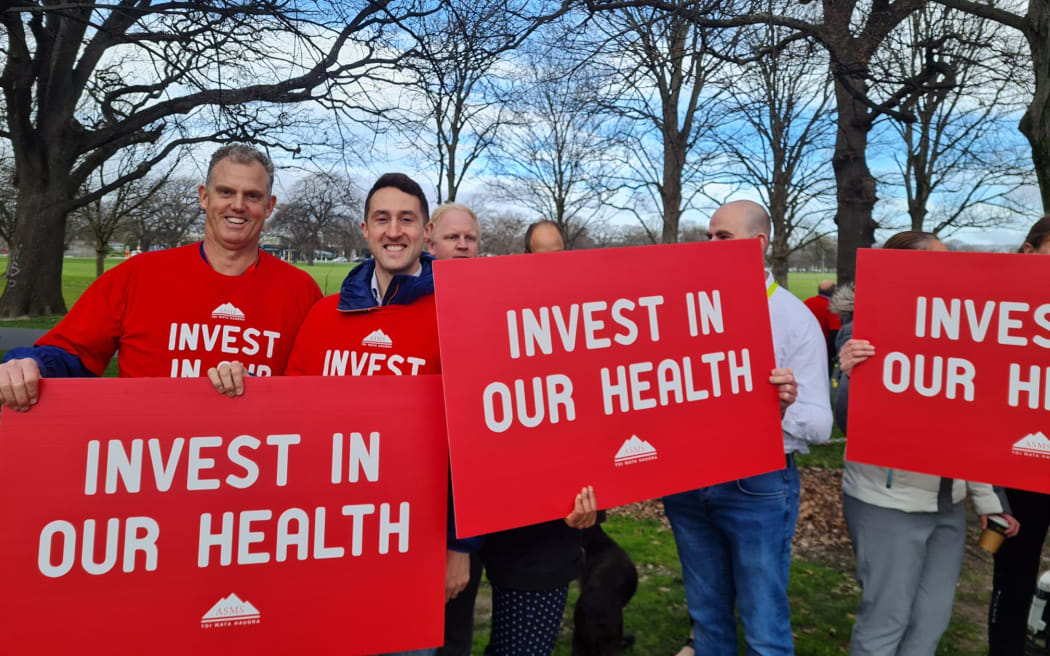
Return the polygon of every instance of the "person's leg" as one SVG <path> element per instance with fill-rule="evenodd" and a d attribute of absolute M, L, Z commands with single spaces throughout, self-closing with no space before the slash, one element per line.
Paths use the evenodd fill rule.
<path fill-rule="evenodd" d="M 733 576 L 737 593 L 737 603 L 748 654 L 752 656 L 789 656 L 794 653 L 787 590 L 790 568 L 791 543 L 798 511 L 799 478 L 797 469 L 793 463 L 784 469 L 735 481 L 733 486 L 723 489 L 715 501 L 713 511 L 717 523 L 727 535 L 732 558 Z"/>
<path fill-rule="evenodd" d="M 480 583 L 482 568 L 480 555 L 473 552 L 470 556 L 470 580 L 466 588 L 458 595 L 447 603 L 445 609 L 445 643 L 437 652 L 437 656 L 470 656 L 472 645 L 475 600 Z"/>
<path fill-rule="evenodd" d="M 907 629 L 925 557 L 926 543 L 936 524 L 935 513 L 909 513 L 868 504 L 848 495 L 843 495 L 843 510 L 856 557 L 856 577 L 862 588 L 861 598 L 852 633 L 850 648 L 850 656 L 894 656 Z"/>
<path fill-rule="evenodd" d="M 929 656 L 935 653 L 938 644 L 951 619 L 954 596 L 964 553 L 966 537 L 966 511 L 964 502 L 959 502 L 946 512 L 937 514 L 936 527 L 927 541 L 926 554 L 921 573 L 908 627 L 897 651 L 897 656 Z"/>
<path fill-rule="evenodd" d="M 1011 489 L 1006 490 L 1013 516 L 1022 524 L 1017 536 L 1006 540 L 995 556 L 992 594 L 988 622 L 989 656 L 1023 656 L 1028 613 L 1039 572 L 1040 557 L 1050 521 L 1050 495 Z"/>
<path fill-rule="evenodd" d="M 533 592 L 506 589 L 492 585 L 493 611 L 490 643 L 485 650 L 485 656 L 549 656 L 553 651 L 564 612 L 568 590 L 568 585 L 546 591 Z"/>
<path fill-rule="evenodd" d="M 737 651 L 737 633 L 734 609 L 735 589 L 731 570 L 730 555 L 726 538 L 712 522 L 708 514 L 707 499 L 713 487 L 668 496 L 663 499 L 666 514 L 671 524 L 681 564 L 687 604 L 693 628 L 695 653 L 712 656 L 735 655 Z"/>

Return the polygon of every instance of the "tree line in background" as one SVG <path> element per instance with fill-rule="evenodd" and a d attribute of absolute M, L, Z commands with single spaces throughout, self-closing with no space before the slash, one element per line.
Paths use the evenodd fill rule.
<path fill-rule="evenodd" d="M 27 3 L 1 11 L 0 234 L 11 246 L 0 316 L 62 313 L 61 255 L 71 235 L 90 235 L 100 253 L 116 238 L 150 247 L 176 243 L 200 220 L 193 183 L 176 173 L 199 145 L 235 140 L 254 143 L 303 170 L 272 218 L 270 227 L 310 261 L 318 250 L 360 248 L 361 170 L 399 158 L 427 176 L 436 200 L 472 203 L 483 218 L 485 251 L 515 253 L 525 224 L 540 217 L 556 221 L 571 248 L 669 242 L 698 238 L 704 230 L 694 217 L 731 197 L 747 194 L 766 204 L 774 221 L 771 269 L 784 284 L 792 253 L 814 253 L 843 280 L 853 279 L 856 248 L 873 245 L 875 227 L 923 229 L 947 236 L 960 228 L 1026 223 L 1050 204 L 1050 0 L 896 0 L 796 2 L 789 0 L 356 0 L 228 1 L 190 6 L 120 0 L 110 3 Z"/>

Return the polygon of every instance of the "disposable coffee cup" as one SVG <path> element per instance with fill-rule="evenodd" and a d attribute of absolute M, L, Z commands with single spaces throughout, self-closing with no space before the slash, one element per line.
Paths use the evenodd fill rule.
<path fill-rule="evenodd" d="M 992 554 L 996 553 L 1006 539 L 1006 531 L 1009 525 L 1006 519 L 998 515 L 990 515 L 987 520 L 987 528 L 983 530 L 979 542 L 980 548 Z"/>

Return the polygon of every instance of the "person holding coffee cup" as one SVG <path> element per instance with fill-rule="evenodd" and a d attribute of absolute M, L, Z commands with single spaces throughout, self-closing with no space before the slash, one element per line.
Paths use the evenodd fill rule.
<path fill-rule="evenodd" d="M 984 528 L 1004 524 L 1001 538 L 1017 534 L 1019 528 L 1002 490 L 993 486 L 846 461 L 843 479 L 843 510 L 856 557 L 856 575 L 863 591 L 850 643 L 851 656 L 933 655 L 949 622 L 964 552 L 966 528 L 965 496 L 968 490 Z M 840 315 L 843 324 L 837 339 L 840 362 L 839 390 L 834 409 L 836 419 L 848 436 L 847 417 L 849 373 L 875 354 L 875 348 L 868 340 L 852 339 L 853 287 L 842 287 L 832 298 L 831 309 Z M 948 250 L 934 234 L 908 230 L 890 237 L 884 248 L 938 251 Z"/>
<path fill-rule="evenodd" d="M 1024 654 L 1029 609 L 1035 593 L 1044 543 L 1050 526 L 1050 495 L 1018 489 L 1006 488 L 1006 495 L 1015 515 L 1025 525 L 1025 531 L 1015 540 L 1008 541 L 995 555 L 992 593 L 990 602 L 988 630 L 989 656 L 1020 656 Z M 1041 218 L 1031 228 L 1018 252 L 1025 254 L 1050 255 L 1050 215 Z"/>

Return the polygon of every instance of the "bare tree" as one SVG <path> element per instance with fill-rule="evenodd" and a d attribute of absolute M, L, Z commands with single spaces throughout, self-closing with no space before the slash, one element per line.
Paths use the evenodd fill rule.
<path fill-rule="evenodd" d="M 319 173 L 305 178 L 296 185 L 291 194 L 291 199 L 277 208 L 270 224 L 273 229 L 287 238 L 291 247 L 302 255 L 310 266 L 314 263 L 317 250 L 322 249 L 324 235 L 352 221 L 363 214 L 363 195 L 349 179 L 332 173 Z"/>
<path fill-rule="evenodd" d="M 970 0 L 934 0 L 940 4 L 963 11 L 977 17 L 991 20 L 1019 32 L 1025 39 L 1029 47 L 1034 91 L 1030 102 L 1018 125 L 1020 131 L 1030 143 L 1031 156 L 1039 186 L 1044 212 L 1050 212 L 1050 0 L 1028 0 L 1027 5 L 1002 6 L 1007 3 L 992 1 L 987 3 Z"/>
<path fill-rule="evenodd" d="M 64 313 L 61 289 L 61 246 L 67 214 L 141 177 L 179 146 L 206 141 L 249 141 L 279 148 L 289 129 L 304 122 L 299 103 L 312 100 L 329 109 L 349 111 L 368 102 L 348 87 L 367 79 L 382 79 L 407 53 L 387 46 L 406 20 L 428 10 L 418 0 L 363 2 L 324 0 L 308 3 L 273 0 L 229 0 L 213 3 L 153 3 L 130 0 L 67 2 L 28 1 L 1 11 L 3 71 L 0 78 L 7 118 L 0 135 L 11 142 L 15 158 L 18 219 L 6 289 L 0 300 L 0 316 Z M 87 195 L 78 195 L 89 177 L 122 149 L 144 143 L 155 144 L 155 156 Z"/>
<path fill-rule="evenodd" d="M 531 32 L 552 17 L 536 15 L 540 4 L 526 0 L 449 0 L 438 4 L 438 10 L 418 20 L 420 30 L 414 33 L 413 54 L 402 71 L 409 79 L 399 82 L 409 91 L 407 103 L 399 99 L 400 111 L 387 113 L 395 116 L 395 125 L 424 162 L 437 170 L 436 186 L 438 203 L 455 200 L 465 176 L 489 148 L 506 118 L 504 107 L 510 95 L 511 81 L 504 78 L 501 71 L 504 55 L 521 44 Z"/>
<path fill-rule="evenodd" d="M 598 91 L 596 81 L 581 70 L 574 75 L 566 69 L 547 65 L 532 65 L 527 68 L 526 87 L 521 99 L 513 110 L 511 124 L 505 128 L 492 157 L 499 176 L 497 186 L 507 198 L 541 217 L 555 222 L 563 234 L 567 248 L 573 248 L 580 236 L 599 222 L 605 203 L 613 195 L 608 184 L 613 161 L 609 154 L 613 145 L 602 133 L 602 117 L 593 100 Z"/>
<path fill-rule="evenodd" d="M 730 159 L 729 176 L 737 182 L 757 190 L 769 211 L 773 226 L 770 258 L 773 277 L 785 288 L 788 283 L 788 260 L 791 253 L 828 233 L 821 226 L 835 192 L 829 160 L 835 124 L 829 108 L 832 98 L 830 77 L 813 66 L 826 58 L 822 47 L 808 39 L 782 44 L 789 32 L 786 28 L 768 24 L 747 30 L 743 40 L 752 53 L 764 53 L 742 68 L 734 68 L 727 83 L 730 119 L 718 133 L 718 140 Z"/>
<path fill-rule="evenodd" d="M 98 197 L 77 209 L 84 231 L 93 240 L 96 256 L 96 277 L 101 276 L 105 269 L 105 260 L 114 237 L 127 221 L 145 209 L 150 199 L 166 185 L 175 165 L 171 166 L 163 176 L 151 178 L 135 178 L 105 196 Z M 106 187 L 110 178 L 124 176 L 144 158 L 149 158 L 148 153 L 140 153 L 138 149 L 131 148 L 118 153 L 116 166 L 98 168 L 86 184 L 83 195 L 93 195 L 91 187 Z"/>
<path fill-rule="evenodd" d="M 14 165 L 13 158 L 5 151 L 0 151 L 0 191 L 0 237 L 5 243 L 9 250 L 14 237 L 16 221 L 17 190 L 14 184 Z"/>
<path fill-rule="evenodd" d="M 892 36 L 874 64 L 890 69 L 876 78 L 905 79 L 920 75 L 928 60 L 935 60 L 950 72 L 940 84 L 932 85 L 901 103 L 915 121 L 895 119 L 889 122 L 904 148 L 893 152 L 898 174 L 893 182 L 904 190 L 911 229 L 947 234 L 962 227 L 990 227 L 1026 210 L 1016 202 L 1015 191 L 1032 181 L 1031 168 L 1018 165 L 1024 154 L 1004 133 L 1004 119 L 1019 110 L 1014 80 L 1019 76 L 1023 55 L 1008 57 L 993 56 L 994 45 L 1003 42 L 999 25 L 932 3 L 912 14 Z"/>
<path fill-rule="evenodd" d="M 621 134 L 623 159 L 621 163 L 623 172 L 614 182 L 626 196 L 626 202 L 612 202 L 615 208 L 633 213 L 643 227 L 647 227 L 651 208 L 656 207 L 662 221 L 659 242 L 675 243 L 681 214 L 688 209 L 701 187 L 704 168 L 713 156 L 699 146 L 716 122 L 718 88 L 710 83 L 725 62 L 712 54 L 712 50 L 732 50 L 732 35 L 729 31 L 710 30 L 692 21 L 682 10 L 693 4 L 688 0 L 672 0 L 653 8 L 621 3 L 618 9 L 596 13 L 594 22 L 602 41 L 595 47 L 600 56 L 594 58 L 607 78 L 608 88 L 621 91 L 601 100 L 607 112 L 624 122 L 625 129 Z M 647 231 L 653 244 L 658 241 L 656 234 Z"/>
<path fill-rule="evenodd" d="M 852 0 L 822 0 L 818 8 L 784 3 L 775 12 L 763 7 L 746 6 L 725 18 L 722 3 L 706 1 L 682 4 L 668 0 L 617 0 L 598 2 L 586 0 L 592 11 L 613 11 L 642 6 L 677 12 L 697 25 L 712 28 L 737 28 L 744 25 L 771 24 L 787 28 L 793 32 L 785 41 L 809 37 L 821 43 L 829 51 L 831 72 L 834 77 L 837 122 L 836 141 L 832 161 L 836 184 L 838 241 L 837 272 L 840 281 L 853 281 L 856 249 L 873 245 L 876 224 L 871 215 L 876 201 L 876 181 L 867 164 L 867 148 L 869 135 L 876 120 L 887 115 L 913 120 L 906 111 L 899 109 L 900 104 L 910 96 L 940 82 L 945 74 L 944 68 L 932 62 L 917 76 L 900 82 L 888 95 L 876 97 L 871 88 L 871 61 L 892 31 L 913 12 L 925 4 L 927 0 L 877 0 L 865 5 Z"/>
<path fill-rule="evenodd" d="M 341 255 L 348 258 L 361 251 L 367 250 L 368 246 L 360 227 L 360 215 L 353 215 L 340 218 L 325 230 L 322 234 L 322 241 L 327 248 L 333 248 L 339 251 Z M 359 211 L 363 211 L 363 207 L 359 207 Z"/>
<path fill-rule="evenodd" d="M 139 210 L 129 215 L 124 222 L 120 233 L 126 243 L 134 244 L 138 250 L 145 252 L 158 248 L 169 248 L 183 244 L 195 230 L 199 232 L 203 229 L 203 214 L 200 208 L 197 193 L 198 183 L 191 178 L 172 177 L 165 180 L 163 184 L 148 197 Z"/>
<path fill-rule="evenodd" d="M 523 253 L 523 241 L 526 228 L 529 222 L 525 217 L 512 211 L 505 210 L 495 210 L 475 209 L 479 216 L 481 227 L 481 243 L 484 254 L 501 255 Z"/>

